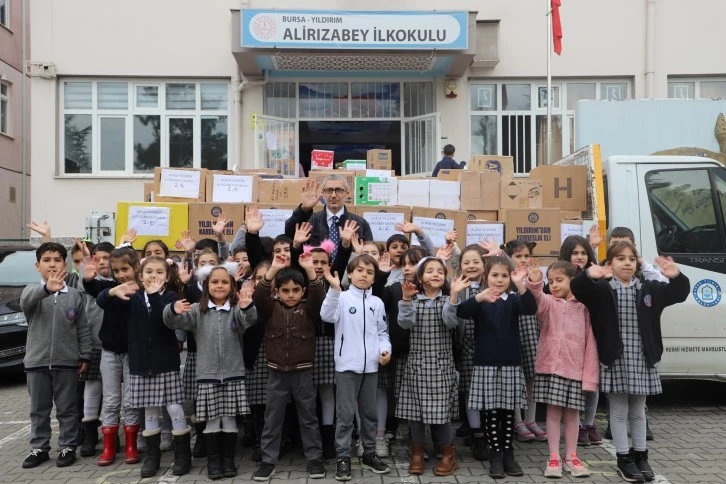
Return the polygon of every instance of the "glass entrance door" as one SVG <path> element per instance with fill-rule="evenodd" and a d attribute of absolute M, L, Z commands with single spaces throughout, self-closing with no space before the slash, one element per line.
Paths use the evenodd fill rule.
<path fill-rule="evenodd" d="M 299 173 L 298 162 L 297 121 L 283 118 L 256 114 L 254 123 L 255 133 L 255 168 L 271 168 L 284 176 L 297 177 Z"/>

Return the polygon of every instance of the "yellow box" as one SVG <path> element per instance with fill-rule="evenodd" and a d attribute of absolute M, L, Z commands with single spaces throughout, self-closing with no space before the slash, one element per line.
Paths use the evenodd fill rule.
<path fill-rule="evenodd" d="M 161 202 L 157 203 L 135 202 L 118 202 L 116 213 L 116 239 L 115 243 L 118 245 L 121 237 L 129 227 L 129 214 L 135 207 L 148 208 L 169 208 L 168 230 L 165 235 L 138 235 L 134 245 L 136 249 L 142 248 L 145 243 L 151 240 L 161 240 L 172 250 L 175 248 L 176 242 L 181 236 L 182 231 L 188 229 L 188 203 L 170 203 Z"/>

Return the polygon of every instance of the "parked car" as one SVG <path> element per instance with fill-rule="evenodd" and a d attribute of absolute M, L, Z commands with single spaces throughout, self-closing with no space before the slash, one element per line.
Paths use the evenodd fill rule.
<path fill-rule="evenodd" d="M 40 282 L 40 274 L 35 270 L 36 257 L 35 252 L 36 248 L 30 245 L 0 245 L 0 373 L 22 372 L 27 334 L 27 323 L 25 317 L 20 308 L 20 295 L 26 285 Z"/>

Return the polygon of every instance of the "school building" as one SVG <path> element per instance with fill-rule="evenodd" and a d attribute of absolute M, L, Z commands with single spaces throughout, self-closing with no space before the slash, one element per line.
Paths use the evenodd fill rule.
<path fill-rule="evenodd" d="M 616 0 L 607 1 L 563 0 L 560 14 L 564 34 L 562 56 L 552 55 L 552 93 L 548 96 L 546 84 L 548 0 L 419 0 L 350 2 L 338 0 L 214 0 L 129 0 L 110 2 L 91 0 L 34 0 L 28 4 L 32 21 L 30 71 L 32 160 L 31 218 L 52 222 L 55 237 L 84 234 L 84 220 L 93 212 L 113 212 L 119 200 L 139 200 L 155 166 L 219 169 L 273 167 L 292 177 L 308 170 L 312 149 L 335 150 L 336 161 L 365 158 L 367 149 L 390 148 L 398 174 L 430 173 L 445 143 L 456 145 L 456 160 L 467 160 L 471 154 L 514 155 L 516 172 L 524 173 L 547 158 L 547 103 L 551 101 L 554 160 L 575 150 L 576 103 L 584 99 L 705 98 L 726 97 L 726 58 L 720 52 L 726 1 Z"/>

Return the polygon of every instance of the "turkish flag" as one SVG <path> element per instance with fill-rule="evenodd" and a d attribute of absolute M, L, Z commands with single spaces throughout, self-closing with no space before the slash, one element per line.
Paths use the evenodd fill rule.
<path fill-rule="evenodd" d="M 561 21 L 559 11 L 561 4 L 561 0 L 551 0 L 552 31 L 553 36 L 553 40 L 554 52 L 559 55 L 561 55 L 562 49 L 562 39 L 563 35 Z"/>

